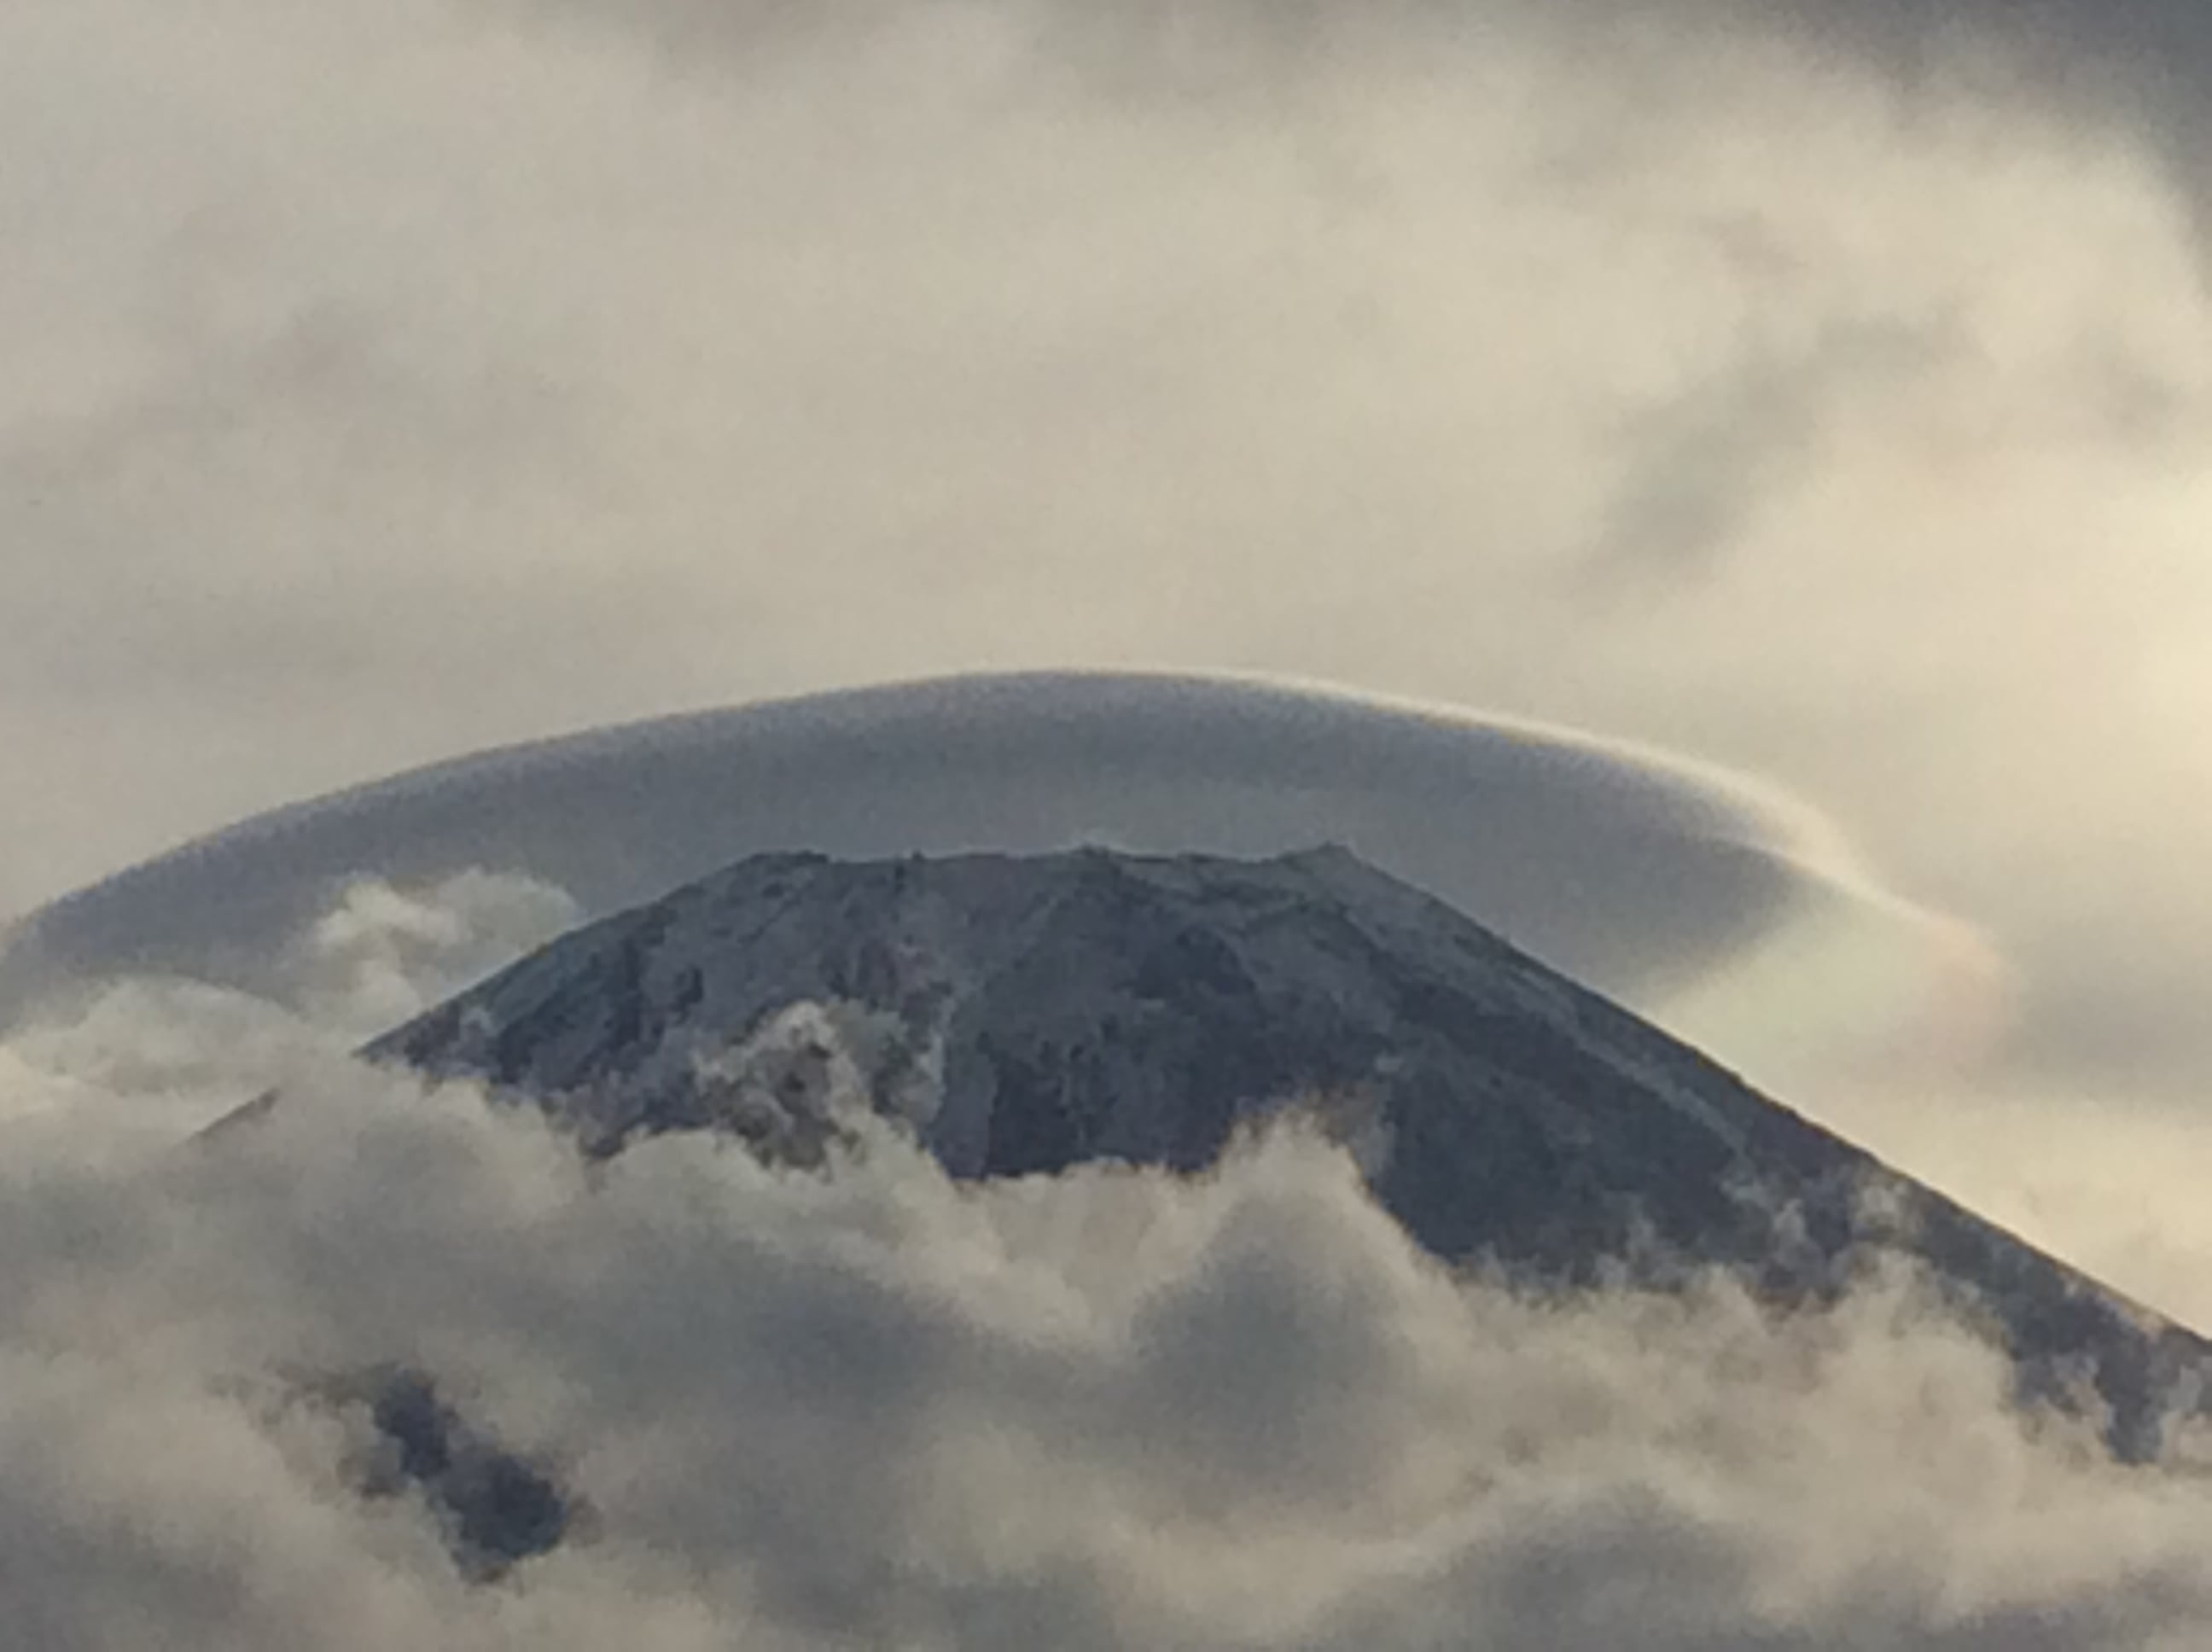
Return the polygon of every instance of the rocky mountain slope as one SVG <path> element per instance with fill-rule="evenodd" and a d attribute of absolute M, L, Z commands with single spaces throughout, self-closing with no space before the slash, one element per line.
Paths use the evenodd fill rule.
<path fill-rule="evenodd" d="M 1454 909 L 1332 848 L 1259 862 L 1078 853 L 849 863 L 794 853 L 760 856 L 563 938 L 369 1047 L 368 1055 L 441 1076 L 475 1075 L 553 1110 L 599 1156 L 653 1132 L 719 1127 L 798 1163 L 817 1162 L 860 1108 L 902 1119 L 957 1175 L 1024 1175 L 1101 1157 L 1198 1170 L 1243 1127 L 1295 1107 L 1347 1141 L 1382 1201 L 1440 1257 L 1494 1261 L 1537 1284 L 1573 1285 L 1616 1273 L 1660 1284 L 1710 1263 L 1741 1270 L 1777 1302 L 1819 1300 L 1843 1288 L 1875 1246 L 1904 1250 L 2012 1351 L 2026 1394 L 2070 1402 L 2091 1385 L 2124 1455 L 2154 1453 L 2166 1417 L 2195 1404 L 2212 1345 L 2118 1297 L 1757 1093 L 1710 1060 L 1537 963 Z"/>

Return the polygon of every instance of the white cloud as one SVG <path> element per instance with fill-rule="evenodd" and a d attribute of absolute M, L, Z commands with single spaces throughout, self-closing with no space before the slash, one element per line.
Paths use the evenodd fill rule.
<path fill-rule="evenodd" d="M 380 879 L 363 878 L 350 884 L 286 963 L 297 1000 L 310 1018 L 342 1028 L 360 1042 L 390 1029 L 576 926 L 583 917 L 573 898 L 560 888 L 511 873 L 464 870 L 419 889 L 401 889 Z"/>
<path fill-rule="evenodd" d="M 264 1090 L 307 1080 L 355 1048 L 556 937 L 579 921 L 574 902 L 557 887 L 513 874 L 465 871 L 404 890 L 380 880 L 361 878 L 333 891 L 333 903 L 290 943 L 276 945 L 275 971 L 289 987 L 285 1002 L 179 975 L 128 977 L 88 983 L 66 1008 L 14 1028 L 0 1048 L 0 1119 L 21 1118 L 67 1139 L 87 1127 L 157 1145 L 212 1121 Z"/>
<path fill-rule="evenodd" d="M 1522 1648 L 2185 1648 L 2212 1631 L 2201 1479 L 2111 1467 L 2086 1437 L 2010 1413 L 2001 1362 L 1890 1281 L 1824 1316 L 1769 1321 L 1723 1285 L 1679 1301 L 1623 1295 L 1536 1302 L 1443 1274 L 1370 1202 L 1345 1154 L 1313 1136 L 1277 1135 L 1194 1182 L 1113 1166 L 984 1187 L 956 1186 L 898 1136 L 878 1131 L 827 1176 L 775 1169 L 701 1136 L 659 1139 L 590 1173 L 538 1117 L 332 1061 L 256 1126 L 199 1147 L 114 1155 L 109 1111 L 80 1111 L 70 1129 L 12 1133 L 0 1176 L 0 1515 L 18 1631 L 54 1648 L 600 1646 L 932 1647 Z M 568 1540 L 489 1587 L 465 1582 L 422 1501 L 359 1495 L 360 1414 L 307 1401 L 298 1379 L 397 1363 L 428 1373 L 476 1428 L 549 1467 L 583 1513 Z M 177 1066 L 173 1021 L 130 1073 Z"/>

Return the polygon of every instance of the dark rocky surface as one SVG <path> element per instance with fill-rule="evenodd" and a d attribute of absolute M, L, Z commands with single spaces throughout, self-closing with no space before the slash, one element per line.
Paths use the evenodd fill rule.
<path fill-rule="evenodd" d="M 422 1371 L 394 1367 L 357 1373 L 316 1386 L 324 1402 L 364 1407 L 376 1444 L 354 1470 L 362 1493 L 373 1497 L 415 1493 L 423 1497 L 444 1529 L 447 1543 L 461 1570 L 477 1582 L 496 1582 L 517 1564 L 556 1547 L 568 1534 L 578 1511 L 549 1467 L 509 1450 L 474 1424 Z"/>
<path fill-rule="evenodd" d="M 2087 1384 L 2110 1412 L 2109 1439 L 2127 1457 L 2154 1455 L 2168 1414 L 2194 1406 L 2212 1345 L 2102 1288 L 1748 1088 L 1724 1069 L 1511 947 L 1470 919 L 1334 848 L 1261 861 L 1132 857 L 1104 851 L 850 863 L 791 853 L 752 858 L 648 905 L 580 929 L 369 1047 L 368 1055 L 439 1076 L 476 1076 L 553 1111 L 596 1156 L 658 1131 L 724 1128 L 795 1163 L 818 1163 L 860 1107 L 905 1121 L 956 1175 L 1025 1175 L 1100 1158 L 1201 1169 L 1241 1127 L 1285 1108 L 1303 1107 L 1353 1147 L 1381 1200 L 1425 1248 L 1453 1261 L 1493 1261 L 1533 1285 L 1571 1287 L 1616 1274 L 1661 1285 L 1709 1264 L 1739 1269 L 1778 1303 L 1828 1298 L 1881 1247 L 1906 1252 L 2011 1350 L 2027 1395 L 2066 1400 Z"/>

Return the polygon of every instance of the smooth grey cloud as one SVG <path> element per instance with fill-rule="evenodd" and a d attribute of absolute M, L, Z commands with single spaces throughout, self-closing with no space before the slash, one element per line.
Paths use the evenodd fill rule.
<path fill-rule="evenodd" d="M 257 819 L 32 914 L 0 960 L 0 1016 L 25 1019 L 105 981 L 175 975 L 312 1006 L 328 994 L 331 963 L 348 970 L 347 994 L 386 1008 L 390 1025 L 422 1006 L 393 977 L 406 950 L 476 952 L 488 918 L 498 944 L 518 926 L 542 939 L 566 913 L 600 917 L 763 850 L 802 849 L 856 856 L 992 849 L 1034 853 L 1092 841 L 1138 850 L 1261 854 L 1340 842 L 1442 896 L 1559 967 L 1660 1015 L 1689 990 L 1725 998 L 1725 980 L 1774 951 L 1872 945 L 1912 996 L 1974 966 L 1965 937 L 1875 889 L 1819 819 L 1728 776 L 1539 727 L 1263 683 L 1167 674 L 1035 674 L 948 679 L 704 714 L 487 754 Z M 310 923 L 323 963 L 305 970 L 285 939 Z M 1838 1036 L 1886 1036 L 1890 1026 L 1851 1029 L 1848 1011 L 1831 1019 Z M 375 881 L 317 921 L 338 890 L 358 879 Z"/>
<path fill-rule="evenodd" d="M 0 573 L 0 596 L 40 623 L 21 628 L 0 671 L 17 689 L 98 701 L 168 682 L 242 702 L 274 686 L 366 675 L 394 653 L 425 652 L 441 624 L 436 611 L 411 616 L 407 632 L 379 641 L 359 623 L 364 613 L 402 614 L 406 601 L 380 560 L 349 555 L 365 531 L 403 541 L 444 541 L 500 495 L 544 489 L 577 437 L 570 412 L 551 390 L 512 367 L 410 360 L 406 334 L 360 307 L 331 300 L 221 336 L 172 342 L 158 377 L 88 411 L 14 422 L 0 437 L 0 535 L 13 549 Z"/>

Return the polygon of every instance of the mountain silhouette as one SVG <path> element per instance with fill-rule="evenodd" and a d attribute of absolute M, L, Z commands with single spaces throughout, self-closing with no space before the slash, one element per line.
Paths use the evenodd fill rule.
<path fill-rule="evenodd" d="M 1574 1289 L 1610 1280 L 1664 1287 L 1721 1266 L 1779 1306 L 1832 1301 L 1881 1254 L 1913 1258 L 1942 1296 L 2006 1346 L 2025 1399 L 2102 1409 L 2111 1445 L 2130 1460 L 2155 1455 L 2170 1418 L 2197 1406 L 2212 1345 L 2090 1280 L 1756 1091 L 1713 1061 L 1521 952 L 1468 916 L 1334 847 L 1261 860 L 1133 856 L 1103 850 L 846 862 L 805 853 L 754 856 L 650 903 L 579 929 L 368 1047 L 367 1056 L 439 1077 L 473 1077 L 551 1112 L 598 1157 L 664 1131 L 723 1130 L 796 1164 L 822 1163 L 863 1110 L 901 1121 L 957 1177 L 1041 1175 L 1099 1159 L 1200 1172 L 1243 1130 L 1294 1114 L 1346 1143 L 1381 1202 L 1438 1258 L 1495 1267 L 1536 1289 Z"/>

